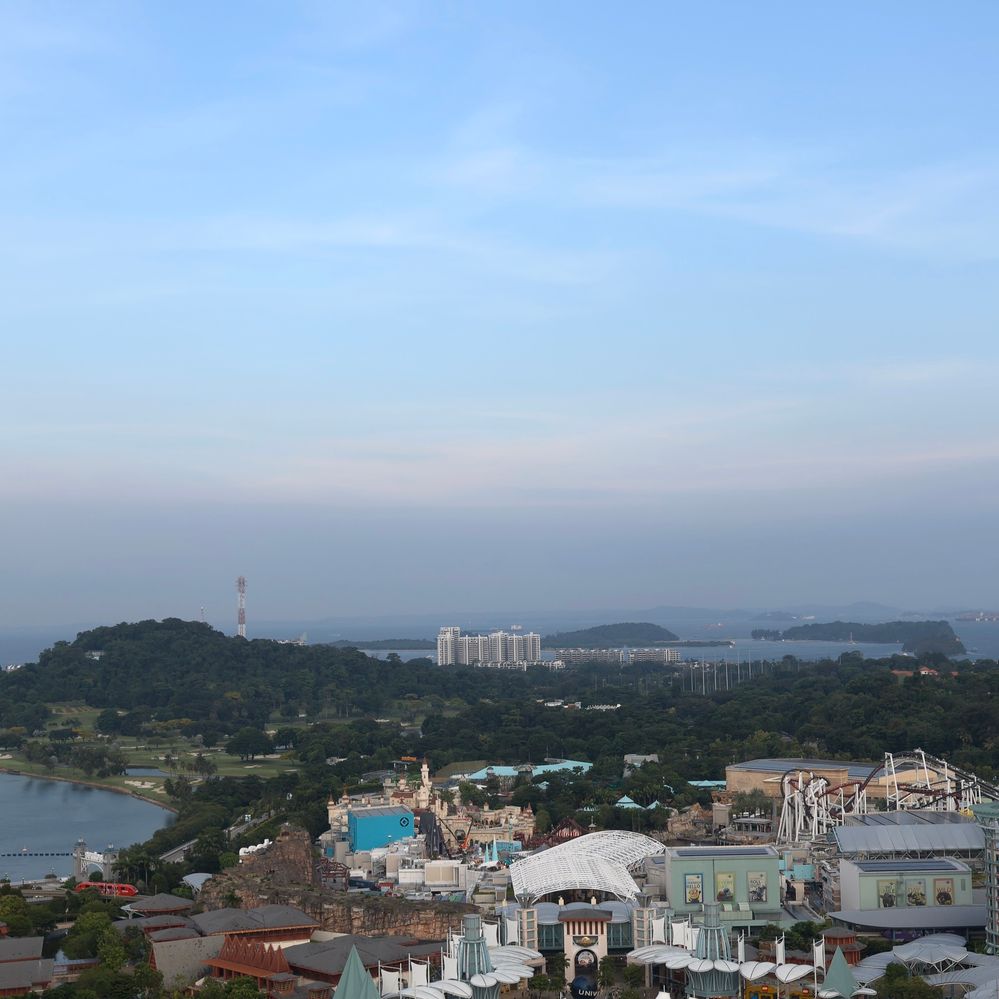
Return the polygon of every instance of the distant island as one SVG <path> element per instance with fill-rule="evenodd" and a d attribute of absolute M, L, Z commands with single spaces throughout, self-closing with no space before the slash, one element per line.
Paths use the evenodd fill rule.
<path fill-rule="evenodd" d="M 921 655 L 937 652 L 947 655 L 965 653 L 966 649 L 947 621 L 896 621 L 878 624 L 836 621 L 795 626 L 782 632 L 768 629 L 757 629 L 752 632 L 752 638 L 766 640 L 856 642 L 894 644 L 901 644 L 904 652 Z"/>
<path fill-rule="evenodd" d="M 691 640 L 684 640 L 672 641 L 665 643 L 675 648 L 704 648 L 735 647 L 735 641 L 731 639 L 693 639 Z"/>
<path fill-rule="evenodd" d="M 651 623 L 638 623 L 630 622 L 595 626 L 590 628 L 558 633 L 544 637 L 541 644 L 545 648 L 614 648 L 622 646 L 635 647 L 646 647 L 679 642 L 679 637 L 667 629 Z"/>
<path fill-rule="evenodd" d="M 751 637 L 755 640 L 780 641 L 784 638 L 783 634 L 780 630 L 770 629 L 754 629 L 751 633 Z"/>
<path fill-rule="evenodd" d="M 411 638 L 391 638 L 389 639 L 359 640 L 338 640 L 326 644 L 336 648 L 352 648 L 372 650 L 436 650 L 436 642 L 432 640 Z"/>

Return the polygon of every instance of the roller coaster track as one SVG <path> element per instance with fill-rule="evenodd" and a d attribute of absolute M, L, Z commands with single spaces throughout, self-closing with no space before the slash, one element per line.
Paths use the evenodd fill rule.
<path fill-rule="evenodd" d="M 861 780 L 850 780 L 832 786 L 828 779 L 806 770 L 791 769 L 785 772 L 781 778 L 782 805 L 777 842 L 788 843 L 819 838 L 851 814 L 864 814 L 867 810 L 867 791 L 872 782 L 881 777 L 884 781 L 886 805 L 889 811 L 917 808 L 957 811 L 985 801 L 999 801 L 999 787 L 920 749 L 915 749 L 896 754 L 886 753 L 885 759 Z"/>

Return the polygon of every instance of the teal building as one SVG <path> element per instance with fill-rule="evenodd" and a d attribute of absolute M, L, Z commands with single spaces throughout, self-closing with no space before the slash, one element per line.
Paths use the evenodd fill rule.
<path fill-rule="evenodd" d="M 690 917 L 699 922 L 703 919 L 703 903 L 718 903 L 721 924 L 729 928 L 757 928 L 769 923 L 780 923 L 783 918 L 781 899 L 783 882 L 778 852 L 770 845 L 754 846 L 707 846 L 670 848 L 663 855 L 647 859 L 648 888 L 658 889 L 659 895 L 665 897 L 676 918 Z"/>
<path fill-rule="evenodd" d="M 414 836 L 414 813 L 404 806 L 373 806 L 367 807 L 351 808 L 348 813 L 348 839 L 351 853 L 386 847 L 399 840 Z"/>
<path fill-rule="evenodd" d="M 879 931 L 892 937 L 939 932 L 952 932 L 964 936 L 980 933 L 987 920 L 987 906 L 975 902 L 972 890 L 972 873 L 967 864 L 952 858 L 928 858 L 919 860 L 872 860 L 858 861 L 840 860 L 840 910 L 828 913 L 835 921 L 860 931 Z"/>

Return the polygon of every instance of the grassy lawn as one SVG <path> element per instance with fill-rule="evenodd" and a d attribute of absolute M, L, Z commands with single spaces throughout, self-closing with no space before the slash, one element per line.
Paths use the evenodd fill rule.
<path fill-rule="evenodd" d="M 163 781 L 184 774 L 197 784 L 203 778 L 183 770 L 176 761 L 192 761 L 197 752 L 192 749 L 182 749 L 176 742 L 170 753 L 174 760 L 168 767 L 163 759 L 164 749 L 151 750 L 147 747 L 122 748 L 129 761 L 128 766 L 163 770 L 167 776 L 147 775 L 122 775 L 106 777 L 88 776 L 80 770 L 67 766 L 57 765 L 51 770 L 41 763 L 28 762 L 20 753 L 1 754 L 0 766 L 40 777 L 57 777 L 125 790 L 168 803 Z M 223 752 L 207 750 L 204 755 L 214 761 L 220 776 L 256 776 L 266 779 L 297 769 L 293 762 L 284 759 L 266 758 L 244 761 Z"/>
<path fill-rule="evenodd" d="M 170 776 L 185 775 L 196 782 L 202 779 L 184 767 L 192 762 L 199 751 L 215 763 L 219 776 L 256 776 L 265 779 L 297 769 L 295 762 L 275 756 L 244 761 L 219 749 L 203 749 L 192 741 L 178 736 L 144 739 L 122 736 L 117 739 L 117 744 L 127 759 L 129 767 L 162 770 L 164 775 L 124 775 L 102 778 L 87 775 L 75 768 L 59 765 L 50 770 L 42 763 L 29 762 L 18 752 L 0 753 L 0 765 L 31 775 L 77 780 L 137 793 L 155 800 L 168 801 L 163 782 Z M 77 728 L 92 731 L 100 711 L 82 704 L 69 702 L 50 705 L 54 716 L 46 727 L 50 730 L 67 727 L 70 723 Z"/>

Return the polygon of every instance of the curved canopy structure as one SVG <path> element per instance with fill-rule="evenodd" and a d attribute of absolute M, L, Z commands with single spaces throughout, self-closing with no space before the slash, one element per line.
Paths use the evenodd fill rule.
<path fill-rule="evenodd" d="M 865 985 L 882 977 L 891 963 L 904 964 L 910 971 L 917 972 L 935 984 L 951 984 L 957 982 L 974 985 L 978 976 L 969 973 L 982 964 L 996 964 L 995 978 L 999 978 L 999 960 L 967 951 L 964 939 L 954 934 L 936 934 L 920 938 L 909 943 L 894 947 L 892 951 L 871 955 L 865 958 L 852 970 L 857 980 Z M 946 981 L 940 977 L 948 974 L 957 976 Z M 966 966 L 959 972 L 959 966 Z"/>
<path fill-rule="evenodd" d="M 623 831 L 613 830 L 587 834 L 516 861 L 510 868 L 515 895 L 520 900 L 526 900 L 532 903 L 549 894 L 576 890 L 599 892 L 624 900 L 637 897 L 639 890 L 629 872 L 649 857 L 666 852 L 662 844 L 644 835 Z"/>
<path fill-rule="evenodd" d="M 469 984 L 453 979 L 439 981 L 432 983 L 434 989 L 439 991 L 448 996 L 458 997 L 458 999 L 471 999 L 472 993 L 472 989 Z"/>
<path fill-rule="evenodd" d="M 628 961 L 646 965 L 663 965 L 672 959 L 679 957 L 688 956 L 690 952 L 686 949 L 666 944 L 654 944 L 631 951 L 628 955 Z"/>
<path fill-rule="evenodd" d="M 777 965 L 771 962 L 745 962 L 740 967 L 740 973 L 743 978 L 748 981 L 756 981 L 776 971 Z"/>
<path fill-rule="evenodd" d="M 585 855 L 614 862 L 631 869 L 638 865 L 648 857 L 665 853 L 665 846 L 652 838 L 642 834 L 620 830 L 606 830 L 587 834 L 577 838 L 563 842 L 525 860 L 529 861 L 536 858 L 586 854 Z"/>
<path fill-rule="evenodd" d="M 519 900 L 533 902 L 546 895 L 570 891 L 599 892 L 612 895 L 622 900 L 636 897 L 639 893 L 638 887 L 624 865 L 591 856 L 561 854 L 549 858 L 552 850 L 513 864 L 510 870 L 515 895 Z"/>
<path fill-rule="evenodd" d="M 917 940 L 910 943 L 893 948 L 893 955 L 908 965 L 915 965 L 932 966 L 936 970 L 944 970 L 944 965 L 952 965 L 962 962 L 968 955 L 967 949 L 963 946 L 958 946 Z"/>
<path fill-rule="evenodd" d="M 799 980 L 812 974 L 812 966 L 803 964 L 781 964 L 775 970 L 775 975 L 782 984 L 788 984 Z"/>
<path fill-rule="evenodd" d="M 498 963 L 511 963 L 527 965 L 532 963 L 543 962 L 544 958 L 541 952 L 515 944 L 508 944 L 503 946 L 491 947 L 488 950 L 490 958 L 494 965 Z"/>

